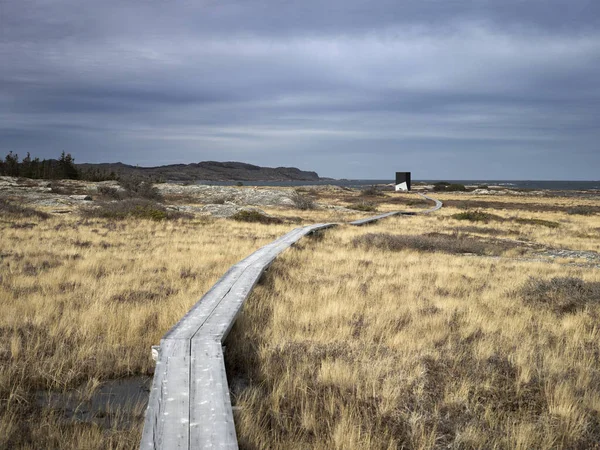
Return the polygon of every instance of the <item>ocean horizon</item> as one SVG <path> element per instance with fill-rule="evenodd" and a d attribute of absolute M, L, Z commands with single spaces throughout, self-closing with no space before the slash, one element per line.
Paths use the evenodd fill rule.
<path fill-rule="evenodd" d="M 600 190 L 600 180 L 595 181 L 541 180 L 457 180 L 445 179 L 423 180 L 415 179 L 412 184 L 421 183 L 431 184 L 444 181 L 451 183 L 458 183 L 468 185 L 493 186 L 501 186 L 511 189 L 552 190 Z M 289 186 L 296 187 L 316 185 L 333 185 L 358 188 L 372 185 L 391 184 L 395 183 L 393 179 L 357 179 L 353 180 L 349 179 L 342 179 L 338 180 L 330 179 L 331 180 L 309 181 L 223 181 L 197 180 L 195 184 L 226 186 L 236 185 L 241 182 L 246 186 Z"/>

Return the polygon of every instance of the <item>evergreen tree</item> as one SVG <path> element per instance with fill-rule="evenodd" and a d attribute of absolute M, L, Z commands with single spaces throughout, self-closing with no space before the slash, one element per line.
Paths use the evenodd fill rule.
<path fill-rule="evenodd" d="M 66 179 L 79 179 L 79 173 L 77 169 L 74 164 L 74 159 L 70 153 L 66 153 L 63 151 L 60 158 L 58 162 L 59 166 L 59 177 Z"/>
<path fill-rule="evenodd" d="M 49 179 L 53 178 L 53 173 L 51 165 L 51 162 L 45 159 L 41 161 L 40 168 L 40 178 L 45 179 Z"/>
<path fill-rule="evenodd" d="M 115 180 L 119 177 L 113 172 L 109 173 L 98 168 L 91 168 L 80 171 L 75 164 L 75 160 L 70 153 L 62 152 L 58 160 L 53 159 L 40 161 L 39 158 L 32 159 L 30 152 L 20 163 L 18 155 L 11 151 L 6 155 L 4 159 L 0 159 L 0 175 L 39 179 L 79 179 L 89 181 L 94 181 Z"/>
<path fill-rule="evenodd" d="M 32 178 L 33 173 L 32 172 L 32 164 L 31 157 L 29 152 L 27 152 L 27 156 L 22 160 L 19 166 L 19 176 L 27 178 Z"/>
<path fill-rule="evenodd" d="M 42 178 L 42 176 L 39 157 L 38 159 L 37 157 L 31 161 L 31 178 L 38 179 Z"/>
<path fill-rule="evenodd" d="M 5 175 L 9 176 L 18 177 L 19 175 L 19 161 L 18 154 L 14 154 L 11 150 L 8 155 L 6 155 L 4 163 L 4 171 Z"/>

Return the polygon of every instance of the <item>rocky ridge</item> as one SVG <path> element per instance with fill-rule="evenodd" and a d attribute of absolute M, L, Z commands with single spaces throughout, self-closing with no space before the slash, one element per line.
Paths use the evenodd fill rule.
<path fill-rule="evenodd" d="M 202 185 L 187 185 L 165 183 L 155 185 L 163 199 L 163 203 L 167 209 L 213 216 L 220 218 L 229 217 L 241 211 L 255 211 L 265 214 L 257 207 L 272 207 L 295 208 L 296 191 L 291 188 L 280 188 L 274 189 L 266 188 Z M 93 182 L 69 180 L 59 180 L 55 181 L 23 179 L 12 177 L 0 177 L 0 198 L 5 198 L 29 205 L 50 208 L 58 208 L 50 212 L 67 213 L 82 206 L 89 207 L 95 206 L 103 188 L 108 187 L 117 190 L 123 190 L 116 181 Z M 315 204 L 317 208 L 333 209 L 342 213 L 355 213 L 355 211 L 340 206 Z M 336 186 L 315 186 L 314 189 L 328 189 L 337 190 Z"/>
<path fill-rule="evenodd" d="M 318 174 L 312 171 L 304 171 L 294 167 L 263 167 L 245 163 L 233 162 L 204 161 L 198 163 L 169 165 L 152 167 L 141 167 L 120 163 L 76 164 L 77 169 L 88 170 L 97 170 L 108 173 L 113 172 L 118 175 L 133 176 L 147 176 L 168 181 L 185 182 L 194 182 L 198 180 L 215 181 L 317 181 L 321 180 Z"/>

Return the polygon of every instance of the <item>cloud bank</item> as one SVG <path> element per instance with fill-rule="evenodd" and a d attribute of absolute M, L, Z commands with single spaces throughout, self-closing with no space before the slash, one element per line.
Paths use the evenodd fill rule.
<path fill-rule="evenodd" d="M 378 1 L 207 1 L 171 2 L 151 0 L 84 2 L 72 0 L 6 1 L 0 5 L 0 60 L 4 62 L 0 68 L 0 149 L 53 158 L 63 150 L 73 154 L 78 162 L 121 162 L 150 165 L 207 160 L 236 160 L 271 166 L 294 165 L 327 176 L 353 178 L 391 178 L 395 170 L 412 170 L 415 178 L 562 179 L 597 179 L 600 166 L 600 5 L 589 1 Z"/>

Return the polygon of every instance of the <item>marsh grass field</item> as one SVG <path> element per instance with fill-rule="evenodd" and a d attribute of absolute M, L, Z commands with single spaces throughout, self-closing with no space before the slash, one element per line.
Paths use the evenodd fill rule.
<path fill-rule="evenodd" d="M 478 196 L 444 193 L 436 197 L 450 205 L 433 215 L 393 217 L 367 227 L 340 226 L 302 241 L 278 258 L 250 297 L 225 346 L 239 442 L 242 448 L 415 448 L 594 448 L 600 440 L 600 255 L 600 199 L 593 197 Z M 369 215 L 368 211 L 417 210 L 427 207 L 418 197 L 406 194 L 306 189 L 300 194 L 320 204 L 345 208 L 263 207 L 265 213 L 280 220 L 261 222 L 214 218 L 203 215 L 100 217 L 79 213 L 57 214 L 46 208 L 19 207 L 18 198 L 2 203 L 0 268 L 0 448 L 23 449 L 137 449 L 143 421 L 143 406 L 105 412 L 102 422 L 72 419 L 60 405 L 39 402 L 40 392 L 76 393 L 83 409 L 104 382 L 152 374 L 154 366 L 149 351 L 231 265 L 302 223 L 345 222 Z M 203 203 L 202 199 L 171 195 L 170 203 Z"/>

